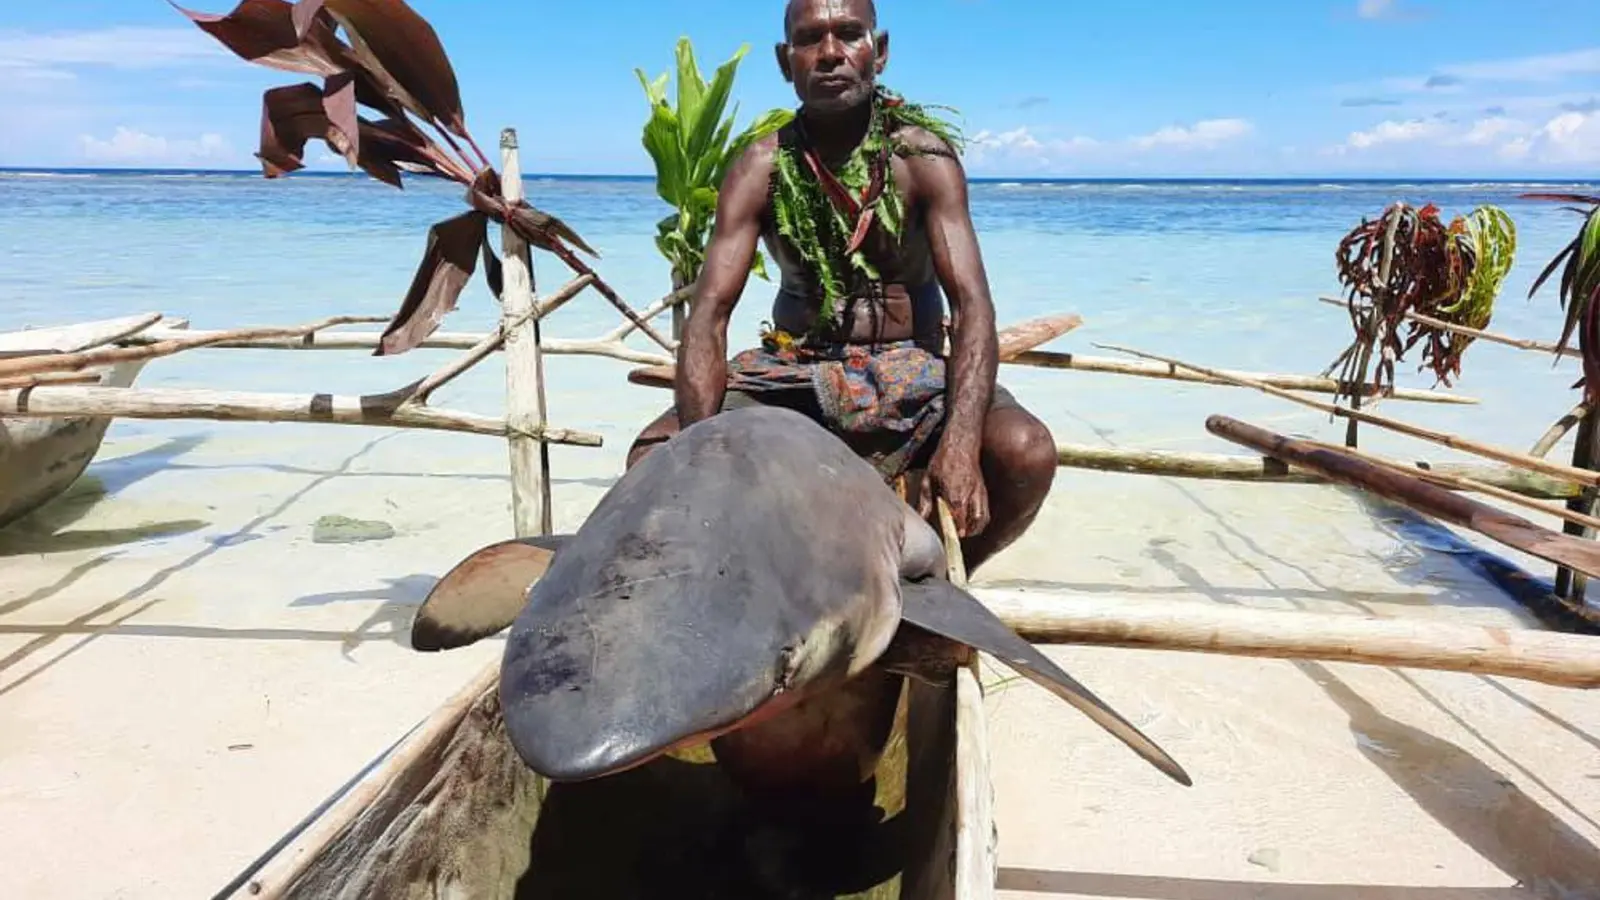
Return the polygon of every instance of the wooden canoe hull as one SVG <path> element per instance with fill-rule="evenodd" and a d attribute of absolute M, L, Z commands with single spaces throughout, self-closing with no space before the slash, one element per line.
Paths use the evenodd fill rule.
<path fill-rule="evenodd" d="M 0 529 L 19 520 L 64 492 L 80 477 L 97 454 L 112 419 L 103 415 L 54 418 L 0 417 Z M 100 345 L 148 317 L 130 317 L 0 334 L 0 352 L 39 351 L 75 352 Z M 143 360 L 92 368 L 86 371 L 99 375 L 98 386 L 130 388 L 146 364 Z"/>
<path fill-rule="evenodd" d="M 764 898 L 748 881 L 758 853 L 731 787 L 706 755 L 680 754 L 622 774 L 584 783 L 552 785 L 525 768 L 509 744 L 497 704 L 498 663 L 490 666 L 353 782 L 217 896 L 243 900 L 340 900 L 377 897 L 413 900 L 451 896 L 509 900 L 654 897 L 666 883 L 690 896 Z M 884 819 L 870 832 L 883 842 L 832 896 L 857 900 L 955 900 L 961 817 L 957 771 L 957 732 L 982 733 L 982 721 L 958 723 L 958 688 L 907 680 L 890 744 L 878 769 L 876 802 Z M 987 770 L 959 782 L 989 787 Z"/>

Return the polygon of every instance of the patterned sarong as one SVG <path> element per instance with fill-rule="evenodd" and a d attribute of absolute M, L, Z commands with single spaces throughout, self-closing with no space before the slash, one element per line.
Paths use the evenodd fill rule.
<path fill-rule="evenodd" d="M 763 394 L 810 388 L 821 411 L 821 424 L 842 438 L 889 482 L 903 474 L 938 431 L 945 414 L 945 360 L 910 341 L 868 345 L 830 344 L 820 346 L 795 344 L 779 337 L 765 336 L 760 347 L 741 352 L 729 362 L 729 389 L 750 395 L 759 402 Z"/>

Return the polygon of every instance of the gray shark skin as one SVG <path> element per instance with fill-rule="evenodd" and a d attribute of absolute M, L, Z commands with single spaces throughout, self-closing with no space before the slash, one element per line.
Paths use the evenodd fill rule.
<path fill-rule="evenodd" d="M 1188 787 L 1191 778 L 1166 752 L 1004 624 L 973 596 L 944 579 L 945 555 L 938 534 L 839 439 L 803 415 L 780 408 L 755 407 L 724 412 L 696 423 L 644 457 L 609 490 L 575 534 L 501 542 L 481 550 L 452 570 L 425 601 L 412 630 L 417 649 L 448 650 L 508 628 L 499 692 L 510 741 L 529 768 L 555 781 L 579 781 L 627 770 L 684 746 L 709 741 L 734 770 L 795 763 L 792 750 L 831 716 L 832 752 L 857 755 L 856 768 L 868 771 L 884 725 L 865 721 L 842 727 L 862 737 L 839 739 L 840 717 L 893 714 L 860 677 L 882 678 L 886 652 L 897 639 L 938 637 L 982 650 L 1072 705 L 1172 779 Z M 766 733 L 780 735 L 786 757 L 761 746 Z"/>

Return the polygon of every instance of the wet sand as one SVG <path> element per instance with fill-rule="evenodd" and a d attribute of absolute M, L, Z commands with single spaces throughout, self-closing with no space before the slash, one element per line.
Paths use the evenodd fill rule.
<path fill-rule="evenodd" d="M 0 537 L 0 863 L 9 896 L 40 898 L 209 897 L 500 650 L 499 640 L 444 655 L 418 655 L 404 646 L 409 617 L 434 580 L 469 551 L 511 534 L 504 446 L 491 439 L 359 429 L 183 423 L 116 428 L 88 478 L 70 495 Z M 989 698 L 1003 897 L 1165 900 L 1487 900 L 1600 896 L 1600 711 L 1586 693 L 1469 675 L 1094 648 L 1053 648 L 1050 653 L 1169 749 L 1196 778 L 1192 790 L 1175 786 L 1071 710 L 1028 683 L 1005 682 Z M 1518 626 L 1529 619 L 1472 569 L 1473 555 L 1403 526 L 1404 515 L 1331 488 L 1201 483 L 1063 470 L 1050 503 L 1030 534 L 979 573 L 978 584 L 1271 607 L 1396 614 Z M 641 391 L 590 416 L 562 408 L 555 424 L 588 429 L 603 419 L 604 450 L 553 449 L 557 528 L 574 528 L 618 472 L 629 434 L 666 396 Z M 395 537 L 365 544 L 313 543 L 315 522 L 328 514 L 388 523 Z M 1089 424 L 1052 417 L 1060 440 L 1096 440 Z"/>

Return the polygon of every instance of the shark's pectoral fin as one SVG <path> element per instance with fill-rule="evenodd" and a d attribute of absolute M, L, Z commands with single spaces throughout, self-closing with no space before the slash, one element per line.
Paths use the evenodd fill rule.
<path fill-rule="evenodd" d="M 571 535 L 552 535 L 509 540 L 490 545 L 475 552 L 459 563 L 436 584 L 418 610 L 411 628 L 411 646 L 418 651 L 436 651 L 459 648 L 498 633 L 511 625 L 525 604 L 528 587 L 545 574 L 555 553 Z"/>
<path fill-rule="evenodd" d="M 1193 785 L 1188 773 L 1160 747 L 1016 633 L 973 596 L 946 580 L 931 578 L 918 581 L 901 581 L 904 622 L 991 654 L 1016 671 L 1071 704 L 1165 774 L 1186 787 Z"/>

